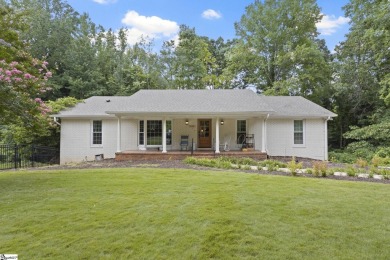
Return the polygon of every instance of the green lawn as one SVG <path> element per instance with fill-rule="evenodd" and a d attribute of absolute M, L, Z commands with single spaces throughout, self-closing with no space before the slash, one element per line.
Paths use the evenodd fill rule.
<path fill-rule="evenodd" d="M 0 253 L 18 254 L 20 259 L 180 259 L 231 258 L 262 259 L 390 259 L 390 185 L 371 183 L 353 182 L 297 177 L 270 176 L 229 172 L 204 172 L 189 170 L 131 168 L 127 169 L 115 169 L 20 172 L 0 172 Z"/>

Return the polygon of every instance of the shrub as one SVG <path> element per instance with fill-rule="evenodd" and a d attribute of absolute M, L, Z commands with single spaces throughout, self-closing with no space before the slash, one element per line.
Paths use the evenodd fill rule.
<path fill-rule="evenodd" d="M 250 170 L 251 169 L 249 165 L 240 165 L 240 167 L 239 165 L 240 169 L 246 170 Z"/>
<path fill-rule="evenodd" d="M 223 157 L 214 159 L 202 158 L 188 157 L 183 161 L 188 164 L 192 164 L 202 166 L 210 167 L 227 169 L 231 169 L 232 168 L 231 163 L 232 165 L 231 161 L 226 159 L 226 157 Z"/>
<path fill-rule="evenodd" d="M 329 157 L 331 162 L 349 163 L 354 163 L 352 162 L 356 161 L 356 156 L 352 154 L 347 152 L 337 151 L 330 151 L 329 153 Z"/>
<path fill-rule="evenodd" d="M 372 165 L 376 167 L 379 166 L 390 166 L 390 157 L 384 157 L 374 156 L 371 161 Z"/>
<path fill-rule="evenodd" d="M 291 172 L 292 175 L 295 176 L 297 175 L 297 171 L 298 169 L 302 169 L 302 162 L 298 163 L 295 158 L 294 156 L 290 162 L 288 162 L 287 167 Z"/>
<path fill-rule="evenodd" d="M 258 163 L 258 166 L 263 167 L 267 167 L 268 169 L 268 171 L 275 171 L 281 168 L 287 167 L 287 165 L 286 163 L 275 160 L 265 160 Z"/>
<path fill-rule="evenodd" d="M 365 159 L 359 158 L 358 158 L 355 163 L 356 166 L 360 168 L 366 168 L 368 164 L 368 163 Z"/>
<path fill-rule="evenodd" d="M 349 144 L 346 149 L 346 152 L 348 152 L 354 155 L 356 159 L 357 158 L 363 158 L 367 160 L 369 160 L 373 157 L 375 149 L 371 144 L 365 141 L 358 141 Z"/>
<path fill-rule="evenodd" d="M 184 161 L 185 163 L 197 165 L 209 167 L 216 167 L 217 165 L 217 163 L 215 159 L 199 158 L 191 157 L 187 157 Z"/>
<path fill-rule="evenodd" d="M 390 176 L 390 170 L 388 169 L 384 169 L 373 167 L 371 167 L 370 170 L 370 174 L 374 175 L 373 174 L 383 175 L 384 177 L 389 176 Z"/>
<path fill-rule="evenodd" d="M 386 157 L 390 159 L 390 147 L 382 147 L 380 148 L 376 151 L 375 156 L 381 157 L 382 158 L 386 158 Z"/>
<path fill-rule="evenodd" d="M 349 175 L 347 176 L 351 176 L 354 177 L 356 174 L 356 168 L 352 167 L 354 166 L 349 165 L 345 170 L 345 172 Z"/>
<path fill-rule="evenodd" d="M 257 161 L 253 160 L 255 159 L 249 158 L 239 158 L 238 160 L 238 164 L 247 165 L 257 165 Z"/>
<path fill-rule="evenodd" d="M 317 162 L 313 162 L 313 175 L 315 176 L 319 176 L 326 177 L 327 170 L 328 168 L 328 164 L 326 162 L 322 161 L 315 161 Z"/>

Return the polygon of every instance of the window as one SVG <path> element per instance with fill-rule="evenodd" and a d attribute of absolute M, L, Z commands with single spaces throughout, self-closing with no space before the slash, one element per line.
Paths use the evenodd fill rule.
<path fill-rule="evenodd" d="M 147 145 L 162 145 L 162 134 L 163 130 L 162 124 L 162 120 L 147 120 L 147 124 L 146 135 L 147 140 L 146 141 Z M 172 142 L 172 122 L 168 120 L 166 122 L 166 144 L 171 146 Z M 141 131 L 141 126 L 140 129 Z"/>
<path fill-rule="evenodd" d="M 144 145 L 144 120 L 140 120 L 139 123 L 139 145 Z"/>
<path fill-rule="evenodd" d="M 237 137 L 236 135 L 237 144 L 243 144 L 245 140 L 246 134 L 246 120 L 237 120 Z"/>
<path fill-rule="evenodd" d="M 100 120 L 95 120 L 93 121 L 92 132 L 92 145 L 102 145 L 102 121 Z"/>
<path fill-rule="evenodd" d="M 303 120 L 294 120 L 294 144 L 297 145 L 303 145 L 304 143 L 304 125 Z"/>
<path fill-rule="evenodd" d="M 167 120 L 166 123 L 166 145 L 171 145 L 172 143 L 172 122 Z"/>
<path fill-rule="evenodd" d="M 160 120 L 148 120 L 147 123 L 147 145 L 161 145 L 162 143 L 162 121 Z"/>

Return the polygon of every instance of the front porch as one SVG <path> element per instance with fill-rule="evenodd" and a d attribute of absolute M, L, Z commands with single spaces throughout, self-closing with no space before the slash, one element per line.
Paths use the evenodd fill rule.
<path fill-rule="evenodd" d="M 151 160 L 182 160 L 190 156 L 206 158 L 212 158 L 224 156 L 231 157 L 244 157 L 251 158 L 257 160 L 263 160 L 267 159 L 267 154 L 263 152 L 257 151 L 222 151 L 216 154 L 214 150 L 206 150 L 184 151 L 179 150 L 175 151 L 170 151 L 163 153 L 157 150 L 154 151 L 150 150 L 144 151 L 127 151 L 117 152 L 115 155 L 115 161 L 129 161 L 136 160 L 134 161 Z"/>

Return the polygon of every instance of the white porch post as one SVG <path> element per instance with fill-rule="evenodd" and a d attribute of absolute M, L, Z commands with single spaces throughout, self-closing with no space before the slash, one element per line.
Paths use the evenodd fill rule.
<path fill-rule="evenodd" d="M 121 118 L 120 116 L 116 117 L 118 118 L 117 125 L 117 152 L 121 152 Z"/>
<path fill-rule="evenodd" d="M 167 153 L 166 146 L 166 119 L 164 118 L 162 122 L 163 134 L 162 132 L 163 137 L 162 135 L 163 139 L 162 137 L 163 146 L 163 150 L 162 153 Z"/>
<path fill-rule="evenodd" d="M 327 125 L 329 120 L 330 120 L 330 116 L 329 118 L 324 120 L 324 161 L 328 161 L 328 129 Z"/>
<path fill-rule="evenodd" d="M 220 135 L 219 137 L 220 133 L 219 135 L 220 119 L 218 118 L 216 118 L 216 134 L 215 153 L 220 153 Z"/>
<path fill-rule="evenodd" d="M 262 139 L 262 147 L 261 151 L 265 153 L 266 151 L 266 143 L 267 139 L 266 136 L 267 128 L 266 126 L 267 120 L 269 116 L 269 114 L 266 115 L 268 116 L 264 119 L 263 124 Z"/>

